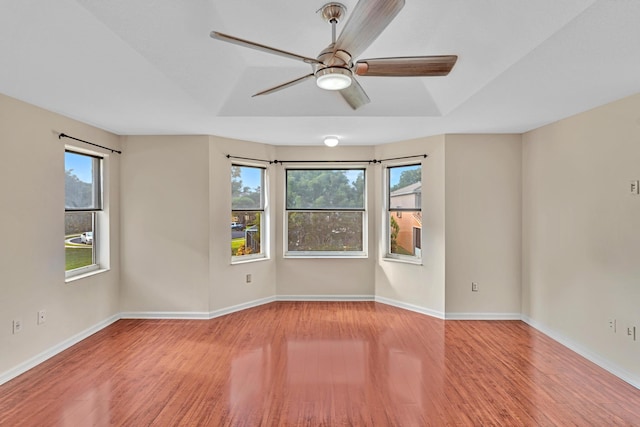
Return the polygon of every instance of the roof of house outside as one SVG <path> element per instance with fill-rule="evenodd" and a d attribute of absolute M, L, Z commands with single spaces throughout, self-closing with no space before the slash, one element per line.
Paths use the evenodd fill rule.
<path fill-rule="evenodd" d="M 421 193 L 421 186 L 422 188 L 421 182 L 417 182 L 400 188 L 395 190 L 390 193 L 390 197 L 395 197 L 404 195 L 417 193 Z"/>

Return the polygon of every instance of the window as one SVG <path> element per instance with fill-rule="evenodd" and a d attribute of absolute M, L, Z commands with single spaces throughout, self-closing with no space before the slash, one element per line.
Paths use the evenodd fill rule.
<path fill-rule="evenodd" d="M 263 248 L 263 224 L 265 224 L 265 168 L 233 164 L 231 169 L 232 206 L 231 213 L 231 249 L 232 261 L 246 260 L 266 257 Z"/>
<path fill-rule="evenodd" d="M 102 196 L 102 158 L 95 156 L 66 150 L 65 155 L 65 252 L 66 276 L 68 277 L 98 269 L 97 254 L 99 235 L 98 231 L 100 226 L 98 222 L 99 214 L 103 209 Z"/>
<path fill-rule="evenodd" d="M 285 256 L 366 256 L 366 226 L 365 169 L 286 169 L 286 241 Z"/>
<path fill-rule="evenodd" d="M 421 205 L 421 192 L 422 188 L 420 164 L 387 167 L 387 218 L 387 257 L 415 261 L 421 259 L 422 222 Z"/>

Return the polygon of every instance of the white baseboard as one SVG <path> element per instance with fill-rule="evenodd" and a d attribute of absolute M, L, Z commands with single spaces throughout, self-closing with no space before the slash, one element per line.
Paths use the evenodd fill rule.
<path fill-rule="evenodd" d="M 545 325 L 532 319 L 525 315 L 521 315 L 522 321 L 556 341 L 616 376 L 640 390 L 640 378 L 629 372 L 625 369 L 605 358 L 597 354 L 554 330 L 549 328 Z"/>
<path fill-rule="evenodd" d="M 379 296 L 375 296 L 375 301 L 381 303 L 415 312 L 433 317 L 440 319 L 445 319 L 445 313 L 430 309 L 399 301 Z"/>
<path fill-rule="evenodd" d="M 229 314 L 251 308 L 270 303 L 276 301 L 276 296 L 270 296 L 272 297 L 267 297 L 228 307 L 221 309 L 215 310 L 210 312 L 208 318 L 211 319 Z"/>
<path fill-rule="evenodd" d="M 302 301 L 311 302 L 315 301 L 332 302 L 340 302 L 363 301 L 374 301 L 374 295 L 278 295 L 276 298 L 277 301 Z"/>
<path fill-rule="evenodd" d="M 175 319 L 188 320 L 190 319 L 207 320 L 210 318 L 209 312 L 124 312 L 120 314 L 120 319 Z"/>
<path fill-rule="evenodd" d="M 521 313 L 451 313 L 447 312 L 445 315 L 445 320 L 521 320 L 522 318 Z"/>
<path fill-rule="evenodd" d="M 116 314 L 97 324 L 71 337 L 52 347 L 5 372 L 0 375 L 0 385 L 4 384 L 54 356 L 69 348 L 108 326 L 120 319 L 120 315 Z"/>
<path fill-rule="evenodd" d="M 163 319 L 186 320 L 194 319 L 195 320 L 208 320 L 243 310 L 255 307 L 275 301 L 275 297 L 268 297 L 232 306 L 207 312 L 176 312 L 172 311 L 162 312 L 125 312 L 120 314 L 120 319 Z"/>

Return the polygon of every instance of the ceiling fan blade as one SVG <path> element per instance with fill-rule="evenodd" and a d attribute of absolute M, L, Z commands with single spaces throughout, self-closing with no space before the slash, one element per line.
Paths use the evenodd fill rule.
<path fill-rule="evenodd" d="M 283 57 L 301 61 L 310 64 L 323 64 L 316 59 L 303 56 L 257 43 L 242 39 L 215 31 L 211 31 L 210 36 L 211 38 L 223 41 L 245 47 L 281 56 Z"/>
<path fill-rule="evenodd" d="M 371 102 L 364 90 L 354 77 L 350 86 L 346 88 L 339 91 L 342 96 L 351 107 L 355 110 Z"/>
<path fill-rule="evenodd" d="M 293 80 L 265 90 L 257 93 L 251 96 L 253 97 L 261 95 L 265 95 L 293 86 L 302 82 L 312 77 L 315 77 L 313 73 L 301 77 Z"/>
<path fill-rule="evenodd" d="M 367 59 L 358 61 L 356 65 L 355 74 L 363 76 L 378 76 L 401 77 L 408 77 L 415 76 L 419 77 L 432 76 L 447 76 L 455 64 L 458 57 L 455 55 L 445 55 L 443 56 L 398 57 L 387 58 Z"/>
<path fill-rule="evenodd" d="M 335 50 L 343 50 L 347 52 L 354 58 L 360 55 L 381 33 L 395 17 L 404 6 L 406 0 L 360 0 L 354 8 L 342 31 L 335 44 Z"/>

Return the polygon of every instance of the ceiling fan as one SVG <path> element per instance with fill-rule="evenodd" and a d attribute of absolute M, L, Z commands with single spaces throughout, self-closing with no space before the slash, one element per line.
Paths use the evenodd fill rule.
<path fill-rule="evenodd" d="M 314 59 L 214 31 L 210 33 L 211 38 L 304 62 L 312 66 L 312 73 L 257 93 L 253 96 L 266 95 L 292 86 L 315 77 L 317 86 L 326 90 L 338 91 L 350 106 L 355 110 L 370 102 L 369 98 L 354 76 L 412 77 L 447 76 L 457 61 L 457 55 L 397 57 L 353 60 L 359 55 L 378 37 L 404 6 L 406 0 L 359 0 L 340 34 L 336 40 L 336 26 L 346 13 L 346 7 L 339 3 L 328 3 L 317 12 L 322 12 L 322 18 L 332 26 L 332 43 Z"/>

